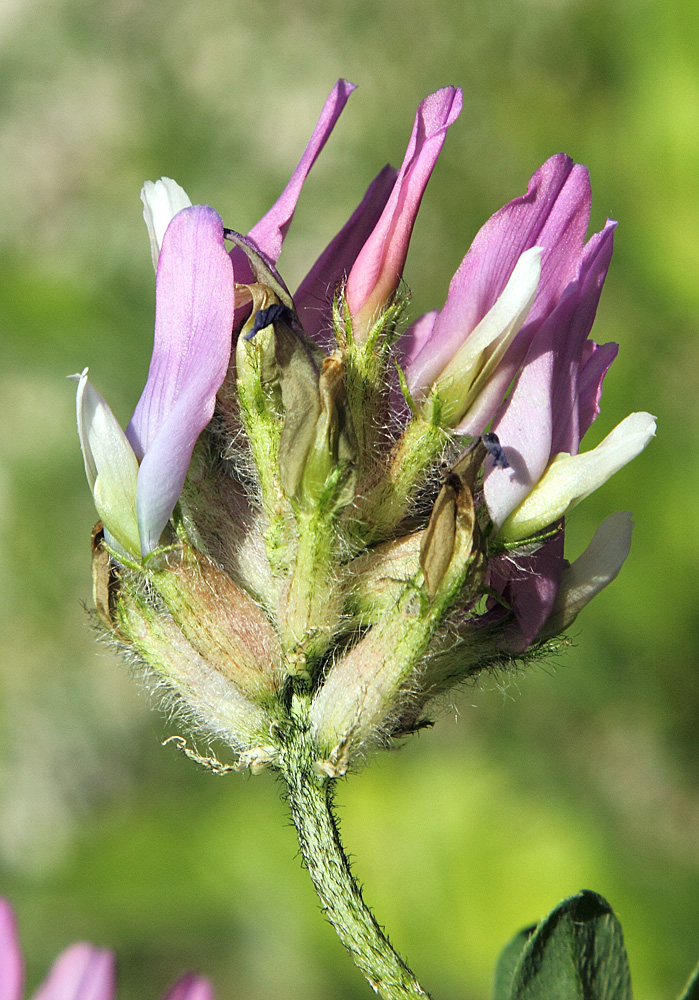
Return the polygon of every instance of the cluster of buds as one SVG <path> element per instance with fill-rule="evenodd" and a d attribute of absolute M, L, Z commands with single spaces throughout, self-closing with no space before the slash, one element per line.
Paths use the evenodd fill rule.
<path fill-rule="evenodd" d="M 601 525 L 584 554 L 570 565 L 563 552 L 566 513 L 647 446 L 656 425 L 649 413 L 631 413 L 594 449 L 580 454 L 580 440 L 598 415 L 602 382 L 618 348 L 588 340 L 612 252 L 613 221 L 586 241 L 591 201 L 588 171 L 562 154 L 551 157 L 531 178 L 526 194 L 507 204 L 482 227 L 453 278 L 443 307 L 403 326 L 407 297 L 401 276 L 416 213 L 448 130 L 461 111 L 461 92 L 448 86 L 422 101 L 401 170 L 385 167 L 292 297 L 276 267 L 302 185 L 354 88 L 341 79 L 330 95 L 300 163 L 276 204 L 246 236 L 227 228 L 212 207 L 195 205 L 173 180 L 145 184 L 142 195 L 156 273 L 155 343 L 147 383 L 125 434 L 86 374 L 77 376 L 78 432 L 100 522 L 94 535 L 95 603 L 109 634 L 178 694 L 197 724 L 226 741 L 253 770 L 279 760 L 292 727 L 304 728 L 318 773 L 336 778 L 377 746 L 424 725 L 437 698 L 464 679 L 549 649 L 586 603 L 615 577 L 630 549 L 630 515 L 614 514 Z"/>

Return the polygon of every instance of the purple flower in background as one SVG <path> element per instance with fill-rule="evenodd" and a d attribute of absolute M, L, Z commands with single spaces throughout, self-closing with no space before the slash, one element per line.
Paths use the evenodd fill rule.
<path fill-rule="evenodd" d="M 59 955 L 42 984 L 34 995 L 33 1000 L 114 1000 L 116 991 L 115 960 L 112 952 L 86 943 L 79 943 L 71 946 Z M 22 1000 L 24 983 L 24 964 L 14 912 L 7 900 L 0 899 L 0 1000 Z M 165 1000 L 215 1000 L 209 980 L 187 973 L 166 993 Z"/>

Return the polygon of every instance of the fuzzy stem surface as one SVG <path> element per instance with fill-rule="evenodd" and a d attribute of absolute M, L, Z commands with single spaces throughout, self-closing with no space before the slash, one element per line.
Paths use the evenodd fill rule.
<path fill-rule="evenodd" d="M 324 911 L 350 955 L 375 992 L 385 1000 L 401 1000 L 430 997 L 419 984 L 412 972 L 392 946 L 363 899 L 360 888 L 353 876 L 341 842 L 338 826 L 332 809 L 332 783 L 330 779 L 317 773 L 314 764 L 315 753 L 306 727 L 300 726 L 290 733 L 278 764 L 287 786 L 287 798 L 303 857 Z"/>

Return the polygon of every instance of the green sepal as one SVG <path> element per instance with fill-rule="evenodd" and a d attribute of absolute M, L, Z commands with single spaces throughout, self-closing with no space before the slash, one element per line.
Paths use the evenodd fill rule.
<path fill-rule="evenodd" d="M 698 963 L 678 1000 L 699 1000 L 699 965 Z"/>
<path fill-rule="evenodd" d="M 506 979 L 508 967 L 512 966 L 513 953 L 502 954 L 500 974 L 496 979 L 497 1000 L 589 1000 L 632 1000 L 630 976 L 621 927 L 610 906 L 602 896 L 584 889 L 578 894 L 563 901 L 542 920 L 526 942 L 522 940 L 523 931 L 508 947 L 516 951 L 518 940 L 522 948 L 513 969 L 508 993 Z"/>

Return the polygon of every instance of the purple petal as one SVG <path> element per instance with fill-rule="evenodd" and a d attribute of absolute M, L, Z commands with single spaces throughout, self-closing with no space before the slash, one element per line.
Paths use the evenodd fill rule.
<path fill-rule="evenodd" d="M 182 977 L 167 993 L 164 1000 L 215 1000 L 213 989 L 209 980 L 190 973 Z"/>
<path fill-rule="evenodd" d="M 603 231 L 593 236 L 585 248 L 578 279 L 570 285 L 560 302 L 534 337 L 513 390 L 493 425 L 510 465 L 509 469 L 491 468 L 486 476 L 484 494 L 493 522 L 499 526 L 536 485 L 553 456 L 561 452 L 577 454 L 581 437 L 578 378 L 586 340 L 591 329 L 612 253 L 614 223 L 608 223 Z M 591 406 L 586 396 L 586 407 Z"/>
<path fill-rule="evenodd" d="M 578 383 L 578 401 L 580 436 L 581 440 L 600 412 L 600 403 L 603 381 L 611 365 L 618 353 L 618 345 L 614 343 L 600 345 L 588 340 L 585 344 Z"/>
<path fill-rule="evenodd" d="M 560 586 L 563 567 L 564 532 L 560 531 L 556 536 L 546 543 L 532 556 L 517 557 L 515 562 L 511 556 L 501 561 L 499 581 L 494 575 L 492 584 L 512 607 L 520 634 L 509 642 L 512 652 L 522 652 L 531 644 L 550 616 Z"/>
<path fill-rule="evenodd" d="M 362 201 L 345 225 L 322 253 L 300 285 L 294 298 L 299 317 L 307 334 L 323 345 L 335 346 L 332 331 L 332 302 L 337 287 L 347 276 L 359 253 L 380 218 L 398 175 L 396 169 L 387 164 L 372 182 L 366 192 Z"/>
<path fill-rule="evenodd" d="M 357 317 L 361 310 L 369 319 L 374 311 L 389 299 L 396 287 L 402 274 L 412 230 L 425 188 L 445 140 L 447 130 L 459 115 L 462 107 L 462 94 L 460 89 L 446 87 L 427 97 L 418 108 L 412 134 L 404 160 L 388 202 L 374 230 L 359 254 L 349 275 L 346 290 L 347 299 L 352 316 Z"/>
<path fill-rule="evenodd" d="M 355 86 L 345 79 L 339 79 L 326 101 L 313 133 L 297 167 L 281 195 L 272 207 L 248 233 L 255 245 L 272 263 L 276 263 L 292 219 L 301 190 L 308 174 L 330 135 Z M 251 279 L 250 267 L 244 255 L 238 248 L 233 248 L 231 255 L 239 281 L 249 283 Z"/>
<path fill-rule="evenodd" d="M 439 314 L 437 309 L 422 315 L 405 330 L 395 344 L 398 363 L 404 368 L 410 365 L 411 361 L 419 354 L 422 348 L 431 336 L 435 322 Z"/>
<path fill-rule="evenodd" d="M 447 300 L 436 324 L 431 338 L 410 367 L 410 384 L 417 389 L 426 389 L 433 383 L 455 352 L 500 296 L 521 253 L 534 246 L 543 246 L 542 271 L 535 302 L 527 319 L 508 353 L 514 367 L 501 378 L 505 388 L 515 373 L 533 335 L 578 271 L 590 214 L 591 194 L 587 169 L 575 163 L 563 153 L 549 158 L 531 178 L 526 194 L 510 202 L 489 219 L 479 232 L 451 282 Z"/>
<path fill-rule="evenodd" d="M 219 215 L 205 205 L 182 210 L 170 223 L 162 244 L 156 282 L 156 312 L 154 349 L 146 385 L 126 433 L 138 456 L 144 456 L 139 470 L 137 503 L 141 541 L 144 555 L 155 547 L 180 495 L 196 440 L 213 415 L 216 394 L 226 374 L 230 357 L 234 302 L 234 282 L 231 261 L 223 246 L 223 227 Z"/>
<path fill-rule="evenodd" d="M 110 951 L 96 948 L 88 944 L 80 943 L 72 946 L 62 953 L 55 962 L 47 978 L 34 996 L 34 1000 L 113 1000 L 115 993 L 115 981 L 114 958 Z"/>
<path fill-rule="evenodd" d="M 24 965 L 16 920 L 13 909 L 5 899 L 0 899 L 0 1000 L 21 1000 L 23 990 L 24 972 Z"/>

